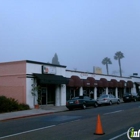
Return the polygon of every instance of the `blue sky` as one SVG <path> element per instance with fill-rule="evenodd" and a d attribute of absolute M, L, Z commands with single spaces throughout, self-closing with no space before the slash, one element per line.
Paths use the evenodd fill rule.
<path fill-rule="evenodd" d="M 125 57 L 122 61 L 122 68 L 125 76 L 130 75 L 134 72 L 140 73 L 140 67 L 139 63 L 140 55 L 140 7 L 140 0 L 0 0 L 0 61 L 2 62 L 22 60 L 29 60 L 45 62 L 51 62 L 55 52 L 57 53 L 59 58 L 60 64 L 67 66 L 67 69 L 72 69 L 77 68 L 77 70 L 93 72 L 93 66 L 97 66 L 102 68 L 104 74 L 106 71 L 105 66 L 101 64 L 102 58 L 109 57 L 112 61 L 112 65 L 109 65 L 109 71 L 111 75 L 114 70 L 119 71 L 118 62 L 114 58 L 114 54 L 118 51 L 123 52 Z"/>

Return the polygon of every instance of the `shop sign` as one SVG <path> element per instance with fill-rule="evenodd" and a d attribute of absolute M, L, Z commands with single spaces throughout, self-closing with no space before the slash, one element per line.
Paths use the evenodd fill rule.
<path fill-rule="evenodd" d="M 56 67 L 48 66 L 42 66 L 42 70 L 43 74 L 56 74 Z"/>

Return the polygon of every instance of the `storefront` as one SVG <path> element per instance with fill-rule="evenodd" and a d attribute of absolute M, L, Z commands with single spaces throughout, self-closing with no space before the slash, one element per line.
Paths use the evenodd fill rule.
<path fill-rule="evenodd" d="M 47 63 L 33 61 L 27 60 L 23 60 L 25 61 L 20 61 L 0 63 L 0 94 L 5 96 L 14 98 L 20 102 L 20 103 L 24 103 L 28 104 L 33 109 L 35 104 L 44 105 L 49 105 L 62 106 L 66 104 L 66 100 L 70 99 L 77 96 L 81 96 L 85 95 L 90 97 L 96 99 L 103 93 L 107 94 L 112 93 L 117 97 L 122 98 L 124 92 L 135 92 L 140 91 L 140 78 L 130 77 L 109 76 L 109 75 L 89 73 L 85 72 L 69 70 L 66 70 L 66 66 L 60 65 L 55 65 Z M 35 92 L 33 97 L 32 91 L 33 87 L 39 87 L 39 90 Z"/>

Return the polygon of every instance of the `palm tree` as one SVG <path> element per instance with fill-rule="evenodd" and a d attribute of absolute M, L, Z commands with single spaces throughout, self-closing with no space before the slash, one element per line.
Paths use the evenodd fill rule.
<path fill-rule="evenodd" d="M 108 64 L 112 64 L 111 60 L 109 59 L 111 58 L 106 57 L 102 60 L 102 64 L 105 65 L 106 65 L 107 75 L 109 75 L 109 73 Z"/>
<path fill-rule="evenodd" d="M 120 51 L 119 51 L 115 53 L 114 59 L 117 60 L 118 60 L 119 66 L 120 76 L 122 77 L 121 62 L 121 59 L 125 57 L 124 56 L 122 52 Z"/>

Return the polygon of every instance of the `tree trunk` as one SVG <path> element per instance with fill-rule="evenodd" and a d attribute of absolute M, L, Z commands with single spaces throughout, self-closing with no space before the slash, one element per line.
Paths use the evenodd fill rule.
<path fill-rule="evenodd" d="M 106 64 L 107 75 L 109 75 L 108 64 Z"/>
<path fill-rule="evenodd" d="M 121 66 L 121 62 L 119 58 L 118 63 L 119 61 L 119 65 L 120 77 L 122 77 L 122 73 Z"/>

